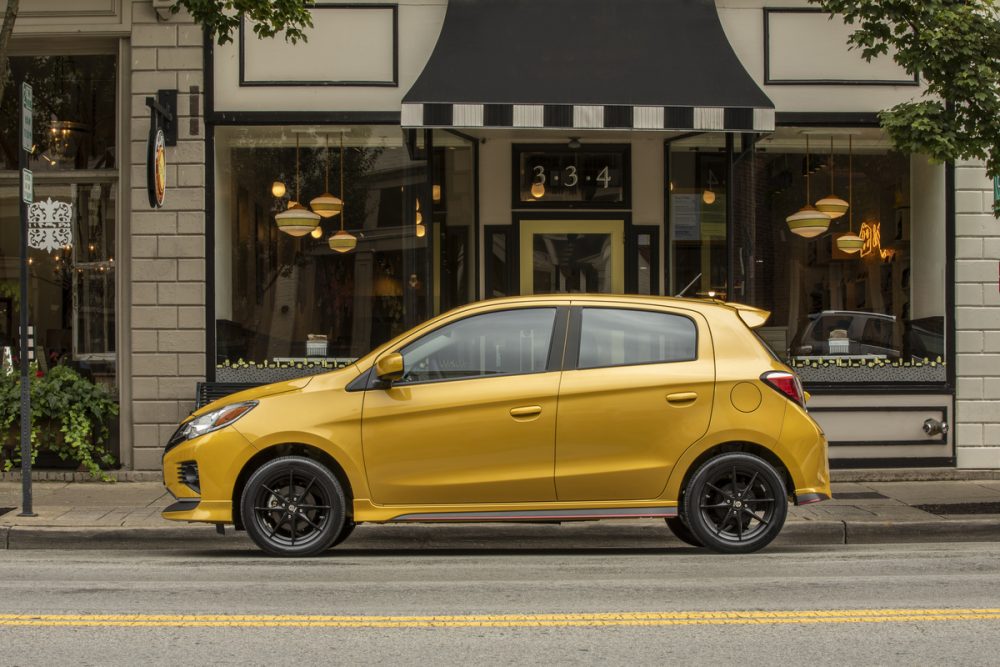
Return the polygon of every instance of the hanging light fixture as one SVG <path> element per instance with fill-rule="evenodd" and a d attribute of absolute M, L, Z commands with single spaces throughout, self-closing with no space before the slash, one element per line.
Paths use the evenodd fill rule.
<path fill-rule="evenodd" d="M 315 239 L 319 239 L 323 237 L 323 231 L 322 226 L 319 225 L 310 232 L 310 236 Z"/>
<path fill-rule="evenodd" d="M 281 180 L 275 180 L 271 186 L 271 192 L 274 198 L 283 198 L 287 191 L 285 183 Z"/>
<path fill-rule="evenodd" d="M 834 194 L 834 168 L 833 137 L 831 136 L 830 160 L 829 164 L 830 172 L 830 190 L 831 194 L 817 201 L 815 205 L 816 209 L 829 215 L 833 220 L 842 217 L 849 207 L 848 203 Z"/>
<path fill-rule="evenodd" d="M 849 137 L 849 232 L 840 236 L 836 239 L 837 248 L 842 252 L 849 254 L 853 254 L 859 252 L 862 248 L 864 244 L 864 240 L 853 232 L 853 151 L 852 136 Z"/>
<path fill-rule="evenodd" d="M 340 196 L 341 206 L 340 229 L 334 234 L 328 238 L 329 247 L 333 250 L 340 253 L 345 253 L 354 249 L 357 244 L 357 238 L 352 234 L 348 232 L 344 229 L 344 221 L 346 217 L 346 209 L 344 199 L 344 133 L 341 131 L 340 152 Z"/>
<path fill-rule="evenodd" d="M 298 201 L 300 192 L 299 155 L 299 138 L 296 134 L 296 197 L 294 201 L 290 201 L 286 210 L 277 214 L 274 219 L 280 230 L 294 237 L 300 237 L 310 233 L 318 226 L 321 219 L 319 215 L 302 206 Z"/>
<path fill-rule="evenodd" d="M 716 200 L 716 196 L 714 192 L 710 188 L 706 188 L 703 192 L 702 199 L 706 205 L 710 205 L 714 204 Z"/>
<path fill-rule="evenodd" d="M 813 207 L 810 203 L 809 150 L 809 136 L 806 134 L 806 204 L 800 210 L 785 219 L 791 232 L 806 238 L 813 238 L 825 232 L 829 227 L 831 219 L 829 215 Z"/>
<path fill-rule="evenodd" d="M 342 199 L 336 197 L 329 192 L 329 171 L 330 167 L 329 150 L 329 136 L 326 134 L 326 162 L 325 185 L 325 192 L 312 200 L 311 199 L 310 205 L 313 211 L 324 218 L 329 218 L 340 214 L 343 208 L 343 203 Z"/>

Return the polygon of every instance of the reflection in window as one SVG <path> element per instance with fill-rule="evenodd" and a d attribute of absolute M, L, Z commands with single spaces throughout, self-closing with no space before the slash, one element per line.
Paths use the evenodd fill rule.
<path fill-rule="evenodd" d="M 759 333 L 780 356 L 795 366 L 805 382 L 944 382 L 944 208 L 943 167 L 928 164 L 926 158 L 895 153 L 878 129 L 853 129 L 853 169 L 849 168 L 848 141 L 842 134 L 834 134 L 833 161 L 829 154 L 829 136 L 811 142 L 814 151 L 809 160 L 812 200 L 833 193 L 846 200 L 853 184 L 853 211 L 832 221 L 827 232 L 811 239 L 792 235 L 783 218 L 802 207 L 806 199 L 805 137 L 798 129 L 780 127 L 778 132 L 762 141 L 754 155 L 737 166 L 734 195 L 738 204 L 735 223 L 736 291 L 732 299 L 768 309 L 773 315 Z M 865 240 L 865 246 L 856 254 L 841 252 L 835 241 L 851 229 Z"/>
<path fill-rule="evenodd" d="M 34 187 L 35 202 L 29 209 L 29 272 L 30 324 L 34 327 L 37 356 L 42 367 L 65 362 L 116 393 L 116 322 L 115 318 L 116 278 L 115 243 L 117 185 L 110 179 L 106 182 L 68 183 L 36 181 Z M 19 197 L 16 185 L 2 189 L 2 219 L 0 223 L 0 346 L 17 348 L 19 313 Z"/>
<path fill-rule="evenodd" d="M 433 151 L 435 169 L 429 170 L 427 160 L 412 160 L 398 127 L 387 126 L 301 127 L 224 127 L 217 130 L 216 271 L 216 348 L 218 364 L 263 363 L 295 369 L 344 365 L 441 310 L 467 302 L 474 296 L 474 164 L 471 145 L 459 138 L 444 140 Z M 326 190 L 328 163 L 330 191 L 340 196 L 340 131 L 344 129 L 344 213 L 321 220 L 315 236 L 293 237 L 278 230 L 273 218 L 298 197 L 304 206 Z M 343 254 L 332 250 L 327 241 L 342 225 L 357 238 L 357 247 Z"/>
<path fill-rule="evenodd" d="M 664 313 L 621 309 L 583 308 L 578 368 L 588 368 L 695 360 L 696 356 L 697 333 L 694 322 L 686 317 Z"/>
<path fill-rule="evenodd" d="M 19 91 L 13 83 L 23 77 L 33 88 L 33 119 L 35 150 L 30 160 L 30 167 L 36 174 L 69 169 L 107 169 L 115 166 L 116 98 L 116 55 L 56 55 L 52 56 L 16 56 L 10 58 L 11 80 L 2 101 L 2 122 L 4 169 L 18 169 L 18 160 L 20 111 Z"/>
<path fill-rule="evenodd" d="M 419 339 L 402 350 L 405 372 L 402 382 L 414 382 L 539 372 L 545 370 L 556 310 L 552 308 L 532 308 L 497 312 L 470 317 L 443 327 Z"/>

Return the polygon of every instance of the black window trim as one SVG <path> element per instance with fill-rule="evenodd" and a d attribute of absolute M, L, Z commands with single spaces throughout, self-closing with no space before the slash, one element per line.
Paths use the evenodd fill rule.
<path fill-rule="evenodd" d="M 536 304 L 528 306 L 518 306 L 470 313 L 465 317 L 450 321 L 415 338 L 396 350 L 398 352 L 427 336 L 443 328 L 474 317 L 513 311 L 544 309 L 555 310 L 545 369 L 536 371 L 435 379 L 422 381 L 394 383 L 390 386 L 409 387 L 430 384 L 514 376 L 532 375 L 559 371 L 563 370 L 564 356 L 561 351 L 565 350 L 566 345 L 567 323 L 570 307 L 563 305 Z M 385 389 L 390 388 L 379 381 L 375 375 L 373 366 L 366 373 L 367 379 L 365 390 L 376 389 Z M 561 336 L 564 344 L 558 346 L 558 341 Z"/>
<path fill-rule="evenodd" d="M 585 305 L 575 305 L 571 307 L 570 325 L 568 334 L 567 351 L 562 370 L 578 370 L 582 371 L 611 368 L 624 368 L 629 367 L 683 363 L 689 363 L 700 359 L 698 352 L 700 344 L 700 330 L 698 321 L 690 315 L 673 311 L 661 310 L 657 308 L 645 308 L 635 305 L 622 306 L 615 304 L 602 305 L 592 304 Z M 579 358 L 582 328 L 582 312 L 584 308 L 589 309 L 612 310 L 628 310 L 677 316 L 687 319 L 693 324 L 695 332 L 695 356 L 691 359 L 663 361 L 658 361 L 600 366 L 590 366 L 582 368 L 579 365 Z"/>

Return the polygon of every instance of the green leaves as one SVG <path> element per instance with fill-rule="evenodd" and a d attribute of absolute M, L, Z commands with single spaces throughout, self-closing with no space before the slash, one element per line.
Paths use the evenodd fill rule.
<path fill-rule="evenodd" d="M 809 0 L 832 14 L 840 15 L 846 23 L 856 27 L 848 41 L 866 60 L 889 56 L 910 74 L 919 76 L 926 88 L 920 100 L 900 104 L 880 113 L 881 124 L 901 151 L 923 153 L 940 162 L 970 159 L 985 161 L 989 177 L 1000 176 L 1000 5 L 994 0 Z M 1000 219 L 1000 205 L 995 205 L 994 214 Z"/>
<path fill-rule="evenodd" d="M 58 455 L 61 459 L 74 461 L 85 466 L 94 477 L 109 479 L 99 466 L 112 464 L 114 460 L 106 447 L 109 436 L 109 423 L 119 413 L 119 406 L 107 390 L 85 378 L 67 365 L 54 366 L 46 375 L 37 378 L 34 367 L 31 372 L 32 457 L 34 457 L 40 444 Z M 0 373 L 0 433 L 1 443 L 10 447 L 12 456 L 3 462 L 2 468 L 8 470 L 19 461 L 20 378 L 17 373 L 7 375 Z"/>
<path fill-rule="evenodd" d="M 182 9 L 187 10 L 196 22 L 204 27 L 212 38 L 220 45 L 233 41 L 232 36 L 243 18 L 258 37 L 270 38 L 284 32 L 284 39 L 295 45 L 299 40 L 306 41 L 306 30 L 313 26 L 310 12 L 306 8 L 305 0 L 176 0 L 170 10 L 176 14 Z"/>

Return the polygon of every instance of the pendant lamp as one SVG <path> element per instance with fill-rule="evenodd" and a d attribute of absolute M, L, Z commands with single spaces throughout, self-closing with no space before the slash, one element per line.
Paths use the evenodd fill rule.
<path fill-rule="evenodd" d="M 344 221 L 346 216 L 344 202 L 344 135 L 341 131 L 340 154 L 340 198 L 341 206 L 340 229 L 334 234 L 328 238 L 329 247 L 333 250 L 340 253 L 345 253 L 354 249 L 357 244 L 357 239 L 354 235 L 344 230 Z"/>
<path fill-rule="evenodd" d="M 849 232 L 838 237 L 836 241 L 836 245 L 840 251 L 849 254 L 853 254 L 859 252 L 862 248 L 864 244 L 864 240 L 859 236 L 853 233 L 853 150 L 852 137 L 849 138 Z"/>
<path fill-rule="evenodd" d="M 800 210 L 785 219 L 790 231 L 805 238 L 812 238 L 820 235 L 828 230 L 831 219 L 829 215 L 813 207 L 810 203 L 809 148 L 809 138 L 806 134 L 806 204 Z"/>
<path fill-rule="evenodd" d="M 815 206 L 818 210 L 827 214 L 833 219 L 837 219 L 843 216 L 847 210 L 849 205 L 848 203 L 834 194 L 834 167 L 833 138 L 831 135 L 830 161 L 829 165 L 830 169 L 830 194 L 816 202 Z"/>
<path fill-rule="evenodd" d="M 337 198 L 329 192 L 329 171 L 330 167 L 329 152 L 329 136 L 326 134 L 326 159 L 325 192 L 310 201 L 310 205 L 313 211 L 324 218 L 329 218 L 340 214 L 343 208 L 343 202 L 341 198 Z"/>
<path fill-rule="evenodd" d="M 298 203 L 300 182 L 299 167 L 299 138 L 297 134 L 296 139 L 296 199 L 289 202 L 287 209 L 275 216 L 275 222 L 280 230 L 294 237 L 300 237 L 310 233 L 319 225 L 321 217 Z"/>

